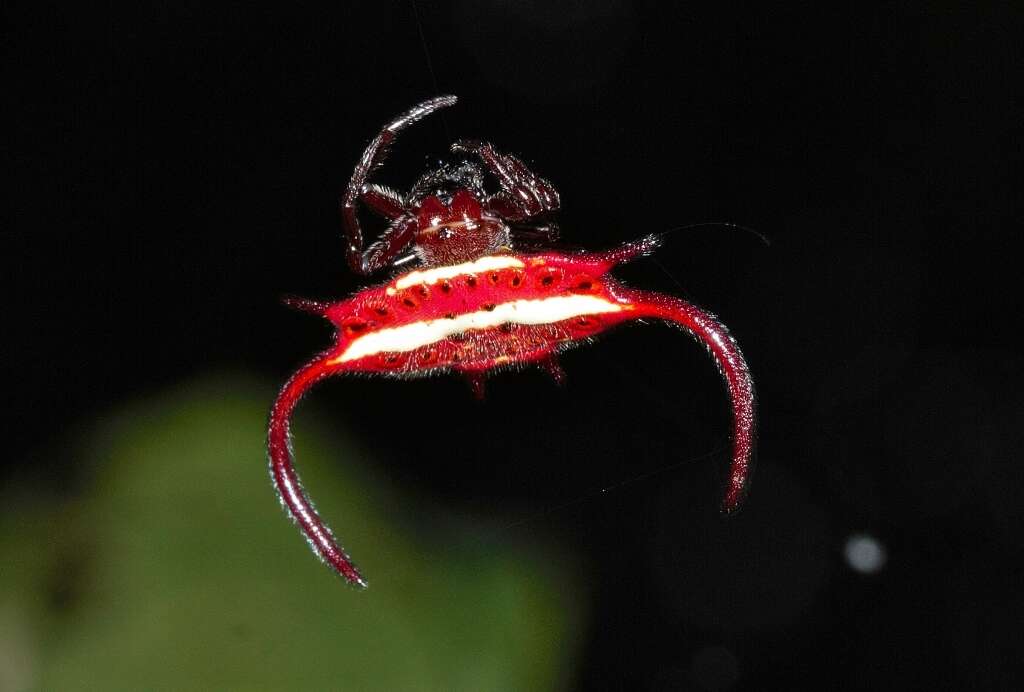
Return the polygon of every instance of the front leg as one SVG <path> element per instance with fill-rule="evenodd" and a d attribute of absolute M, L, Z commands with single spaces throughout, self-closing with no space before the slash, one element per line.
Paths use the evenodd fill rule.
<path fill-rule="evenodd" d="M 370 209 L 391 222 L 407 213 L 408 205 L 404 197 L 396 191 L 388 187 L 376 184 L 367 183 L 363 185 L 360 195 L 361 201 Z"/>
<path fill-rule="evenodd" d="M 395 259 L 413 240 L 417 226 L 417 217 L 407 215 L 396 220 L 389 227 L 380 237 L 364 251 L 357 254 L 354 260 L 350 258 L 350 265 L 354 271 L 365 276 L 385 268 L 391 264 Z"/>
<path fill-rule="evenodd" d="M 510 226 L 510 234 L 515 248 L 548 248 L 557 242 L 560 236 L 560 230 L 558 224 L 551 222 L 537 224 L 523 223 L 514 224 Z"/>
<path fill-rule="evenodd" d="M 490 143 L 472 140 L 463 140 L 453 144 L 451 148 L 453 152 L 469 153 L 479 157 L 498 181 L 503 190 L 487 200 L 487 207 L 502 217 L 510 221 L 521 221 L 556 212 L 560 206 L 560 198 L 557 191 L 551 183 L 532 172 L 523 162 L 514 156 L 497 152 Z"/>
<path fill-rule="evenodd" d="M 421 103 L 397 117 L 383 128 L 367 147 L 355 169 L 340 202 L 343 228 L 347 237 L 346 258 L 352 270 L 365 275 L 387 265 L 404 248 L 396 246 L 387 236 L 377 244 L 389 249 L 382 254 L 375 254 L 372 247 L 364 253 L 364 237 L 357 213 L 358 201 L 365 197 L 372 208 L 386 216 L 399 211 L 395 208 L 401 200 L 393 198 L 381 188 L 367 185 L 367 180 L 371 172 L 382 164 L 388 149 L 400 132 L 436 110 L 453 105 L 457 99 L 453 96 L 442 96 Z M 394 226 L 384 235 L 389 236 L 393 231 L 398 232 Z"/>

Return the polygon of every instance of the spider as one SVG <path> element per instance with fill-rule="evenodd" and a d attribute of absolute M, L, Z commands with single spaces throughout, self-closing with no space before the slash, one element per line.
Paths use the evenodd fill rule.
<path fill-rule="evenodd" d="M 341 211 L 350 268 L 363 276 L 416 261 L 415 267 L 336 303 L 291 299 L 286 304 L 327 318 L 336 328 L 336 343 L 300 369 L 286 382 L 271 409 L 268 436 L 269 469 L 281 502 L 305 536 L 314 552 L 353 586 L 366 587 L 366 581 L 306 496 L 293 464 L 288 423 L 299 400 L 314 383 L 334 374 L 359 373 L 408 378 L 455 371 L 467 377 L 476 396 L 481 397 L 488 372 L 536 364 L 561 382 L 563 378 L 556 355 L 626 321 L 653 317 L 679 326 L 707 347 L 725 381 L 733 412 L 731 464 L 722 509 L 729 514 L 739 508 L 745 496 L 752 471 L 756 427 L 754 386 L 747 364 L 736 342 L 715 316 L 678 297 L 627 288 L 608 273 L 616 265 L 655 251 L 660 239 L 653 235 L 605 252 L 516 251 L 521 246 L 555 241 L 559 230 L 552 217 L 561 204 L 557 190 L 516 157 L 498 152 L 490 143 L 462 139 L 450 147 L 460 160 L 426 172 L 405 195 L 366 180 L 380 166 L 397 134 L 436 110 L 455 104 L 456 96 L 442 96 L 423 102 L 390 121 L 366 148 L 342 197 Z M 390 222 L 378 241 L 366 247 L 357 211 L 360 202 Z M 488 175 L 498 182 L 498 192 L 487 193 L 484 180 Z"/>

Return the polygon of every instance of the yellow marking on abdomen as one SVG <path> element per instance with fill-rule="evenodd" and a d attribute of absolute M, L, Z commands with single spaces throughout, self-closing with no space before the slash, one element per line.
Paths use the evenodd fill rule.
<path fill-rule="evenodd" d="M 597 296 L 575 295 L 529 300 L 516 300 L 497 305 L 493 310 L 472 312 L 457 316 L 453 319 L 444 318 L 416 322 L 401 326 L 383 329 L 359 337 L 350 343 L 343 353 L 327 363 L 332 365 L 386 352 L 406 352 L 438 342 L 454 334 L 471 330 L 479 330 L 496 327 L 505 323 L 512 323 L 532 325 L 548 324 L 586 315 L 619 312 L 627 306 Z"/>
<path fill-rule="evenodd" d="M 462 275 L 480 273 L 498 269 L 515 267 L 519 268 L 524 267 L 524 263 L 518 258 L 508 255 L 495 255 L 482 257 L 476 260 L 456 265 L 445 266 L 419 271 L 415 271 L 398 278 L 388 292 L 392 293 L 391 289 L 400 290 L 411 286 L 423 284 L 430 285 L 442 280 Z"/>

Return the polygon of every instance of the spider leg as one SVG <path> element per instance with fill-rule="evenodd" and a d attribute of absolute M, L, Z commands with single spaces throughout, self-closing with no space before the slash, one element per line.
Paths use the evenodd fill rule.
<path fill-rule="evenodd" d="M 393 254 L 376 255 L 373 262 L 368 262 L 367 253 L 364 253 L 364 237 L 357 213 L 357 205 L 365 190 L 384 206 L 375 189 L 366 186 L 368 176 L 383 163 L 389 147 L 401 131 L 437 110 L 455 104 L 456 96 L 440 96 L 426 101 L 403 113 L 386 125 L 367 147 L 356 167 L 341 200 L 341 210 L 343 226 L 348 242 L 346 252 L 347 261 L 354 272 L 367 275 L 387 265 L 402 248 L 392 250 Z"/>
<path fill-rule="evenodd" d="M 311 386 L 340 369 L 330 364 L 327 355 L 322 355 L 296 372 L 283 387 L 272 407 L 268 431 L 268 442 L 270 473 L 282 504 L 305 536 L 314 552 L 352 585 L 365 588 L 367 583 L 344 549 L 340 546 L 332 532 L 321 519 L 303 489 L 293 463 L 290 441 L 290 418 L 298 402 Z"/>
<path fill-rule="evenodd" d="M 480 158 L 492 174 L 497 178 L 502 190 L 488 200 L 487 206 L 500 216 L 511 221 L 519 221 L 542 215 L 556 212 L 560 206 L 560 198 L 557 191 L 551 183 L 535 174 L 520 160 L 514 156 L 497 152 L 491 143 L 472 140 L 461 140 L 451 146 L 451 151 L 472 154 Z"/>
<path fill-rule="evenodd" d="M 393 222 L 377 241 L 370 245 L 362 255 L 361 261 L 368 270 L 366 273 L 372 273 L 393 263 L 404 248 L 408 246 L 415 233 L 417 226 L 417 218 L 408 214 Z"/>
<path fill-rule="evenodd" d="M 375 184 L 364 184 L 361 193 L 361 199 L 371 210 L 388 219 L 394 220 L 406 213 L 407 205 L 401 194 L 390 188 Z"/>
<path fill-rule="evenodd" d="M 560 230 L 558 225 L 554 223 L 543 223 L 545 224 L 527 225 L 513 225 L 510 229 L 510 233 L 514 240 L 516 247 L 527 246 L 536 246 L 538 247 L 549 246 L 557 242 L 560 236 Z"/>

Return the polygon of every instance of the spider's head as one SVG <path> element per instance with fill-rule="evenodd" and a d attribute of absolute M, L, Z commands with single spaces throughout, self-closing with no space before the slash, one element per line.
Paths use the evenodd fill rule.
<path fill-rule="evenodd" d="M 414 242 L 416 251 L 422 261 L 429 266 L 463 262 L 507 249 L 509 241 L 509 228 L 500 218 L 486 214 L 482 200 L 468 188 L 458 188 L 449 192 L 428 195 L 420 201 L 416 210 L 418 226 Z"/>
<path fill-rule="evenodd" d="M 486 211 L 486 194 L 483 187 L 484 173 L 474 162 L 463 161 L 452 164 L 444 164 L 424 176 L 413 189 L 414 208 L 417 218 L 417 230 L 414 243 L 416 251 L 423 263 L 428 266 L 468 261 L 484 255 L 507 250 L 509 242 L 509 229 L 502 219 Z"/>

